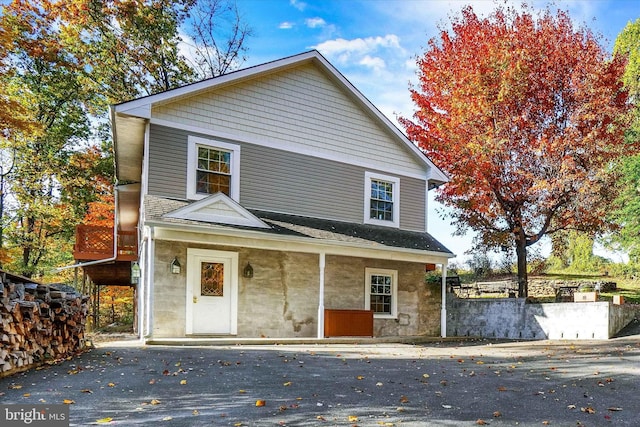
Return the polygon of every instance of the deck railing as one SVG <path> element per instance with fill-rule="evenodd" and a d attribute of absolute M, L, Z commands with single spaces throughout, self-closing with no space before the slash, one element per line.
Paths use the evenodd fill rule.
<path fill-rule="evenodd" d="M 76 228 L 76 242 L 74 246 L 74 258 L 77 260 L 97 260 L 111 257 L 114 253 L 114 235 L 112 227 L 84 225 L 78 225 Z M 119 231 L 117 235 L 117 261 L 130 261 L 137 260 L 138 249 L 137 246 L 137 231 Z"/>

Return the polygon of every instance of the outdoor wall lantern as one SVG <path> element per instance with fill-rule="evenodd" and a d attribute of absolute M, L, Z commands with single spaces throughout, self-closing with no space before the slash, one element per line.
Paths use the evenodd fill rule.
<path fill-rule="evenodd" d="M 243 271 L 243 276 L 246 278 L 252 278 L 254 273 L 253 270 L 252 266 L 248 263 L 247 264 Z"/>
<path fill-rule="evenodd" d="M 180 274 L 181 270 L 181 266 L 176 256 L 174 258 L 170 265 L 170 269 L 172 274 Z"/>
<path fill-rule="evenodd" d="M 141 271 L 138 262 L 132 262 L 131 265 L 131 283 L 134 284 L 138 284 L 141 276 Z"/>

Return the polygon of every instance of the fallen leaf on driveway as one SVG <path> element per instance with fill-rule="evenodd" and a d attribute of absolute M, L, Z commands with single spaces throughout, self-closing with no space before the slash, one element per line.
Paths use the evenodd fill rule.
<path fill-rule="evenodd" d="M 349 415 L 348 417 L 348 421 L 351 422 L 356 422 L 358 421 L 358 417 L 353 415 Z"/>
<path fill-rule="evenodd" d="M 180 381 L 181 386 L 182 385 L 186 385 L 187 384 L 187 380 L 184 379 Z"/>
<path fill-rule="evenodd" d="M 267 401 L 263 400 L 259 399 L 260 400 L 256 400 L 255 405 L 257 407 L 261 407 L 265 406 L 266 402 Z"/>
<path fill-rule="evenodd" d="M 92 390 L 88 389 L 82 389 L 81 392 L 84 393 L 92 394 L 93 392 Z"/>
<path fill-rule="evenodd" d="M 589 413 L 590 414 L 594 414 L 596 411 L 592 407 L 588 406 L 589 407 L 583 407 L 581 408 L 581 412 Z"/>
<path fill-rule="evenodd" d="M 494 411 L 493 413 L 493 417 L 496 418 L 501 417 L 502 415 L 500 411 Z"/>
<path fill-rule="evenodd" d="M 107 417 L 105 418 L 104 418 L 96 420 L 96 423 L 99 424 L 105 424 L 110 423 L 113 419 L 111 417 Z"/>
<path fill-rule="evenodd" d="M 75 401 L 70 399 L 65 399 L 64 398 L 63 403 L 68 405 L 73 404 L 75 404 Z"/>
<path fill-rule="evenodd" d="M 290 381 L 283 383 L 283 386 L 289 386 L 293 383 Z"/>
<path fill-rule="evenodd" d="M 608 411 L 621 411 L 624 409 L 620 407 L 610 407 L 606 409 L 608 409 Z"/>
<path fill-rule="evenodd" d="M 477 425 L 487 425 L 488 423 L 482 419 L 478 419 L 476 422 Z"/>

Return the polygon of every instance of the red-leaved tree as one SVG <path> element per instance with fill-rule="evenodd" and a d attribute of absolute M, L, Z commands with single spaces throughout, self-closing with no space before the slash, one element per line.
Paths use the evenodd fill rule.
<path fill-rule="evenodd" d="M 563 229 L 598 230 L 604 228 L 607 208 L 616 195 L 617 159 L 638 151 L 638 143 L 624 143 L 624 132 L 629 123 L 627 93 L 621 82 L 625 62 L 616 56 L 611 59 L 590 29 L 576 27 L 566 12 L 547 10 L 537 15 L 529 9 L 499 8 L 486 18 L 479 18 L 470 7 L 466 7 L 459 17 L 452 19 L 452 30 L 442 30 L 438 38 L 431 39 L 423 55 L 418 58 L 419 85 L 411 91 L 417 110 L 412 119 L 401 119 L 407 133 L 451 179 L 437 194 L 437 200 L 452 208 L 453 221 L 461 233 L 469 227 L 478 233 L 479 244 L 488 247 L 515 246 L 518 262 L 519 295 L 527 296 L 527 248 L 547 235 Z"/>

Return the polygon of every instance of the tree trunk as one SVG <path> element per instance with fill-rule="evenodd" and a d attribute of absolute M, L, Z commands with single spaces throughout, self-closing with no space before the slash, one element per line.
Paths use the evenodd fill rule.
<path fill-rule="evenodd" d="M 528 295 L 527 259 L 527 255 L 526 238 L 522 229 L 516 232 L 515 238 L 516 246 L 517 263 L 518 281 L 518 296 L 525 299 Z"/>

